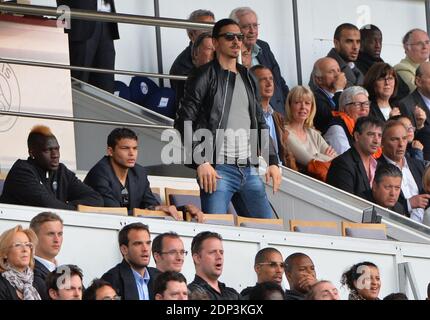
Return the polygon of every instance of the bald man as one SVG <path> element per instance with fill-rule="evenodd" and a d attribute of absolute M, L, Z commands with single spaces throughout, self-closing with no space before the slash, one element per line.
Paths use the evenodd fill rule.
<path fill-rule="evenodd" d="M 312 74 L 313 76 L 313 85 L 316 103 L 316 114 L 314 120 L 315 128 L 319 130 L 324 134 L 327 130 L 332 117 L 332 111 L 338 111 L 338 102 L 340 95 L 348 83 L 345 74 L 340 71 L 340 67 L 338 63 L 335 59 L 328 57 L 319 59 L 315 62 Z"/>

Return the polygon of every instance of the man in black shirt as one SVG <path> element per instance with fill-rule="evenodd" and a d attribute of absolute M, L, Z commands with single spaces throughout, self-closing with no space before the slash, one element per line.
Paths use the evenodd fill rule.
<path fill-rule="evenodd" d="M 315 266 L 310 257 L 303 253 L 294 253 L 286 258 L 285 263 L 285 272 L 289 285 L 290 289 L 286 291 L 286 300 L 304 300 L 306 295 L 309 291 L 312 285 L 317 282 L 316 277 Z"/>
<path fill-rule="evenodd" d="M 222 237 L 217 233 L 206 231 L 198 234 L 193 238 L 191 246 L 192 255 L 196 271 L 196 274 L 193 282 L 188 285 L 189 292 L 193 295 L 197 292 L 205 295 L 210 300 L 240 300 L 240 295 L 235 289 L 227 287 L 224 283 L 219 282 L 218 279 L 222 274 L 224 258 L 224 251 L 222 243 Z"/>

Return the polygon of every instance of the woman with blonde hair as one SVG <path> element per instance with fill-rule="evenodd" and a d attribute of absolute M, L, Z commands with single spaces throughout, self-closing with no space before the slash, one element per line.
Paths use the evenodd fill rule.
<path fill-rule="evenodd" d="M 325 162 L 330 161 L 337 156 L 333 148 L 324 140 L 319 131 L 314 129 L 313 122 L 316 111 L 316 105 L 314 96 L 311 90 L 303 86 L 296 86 L 290 91 L 286 102 L 286 106 L 285 129 L 289 132 L 288 141 L 289 147 L 295 158 L 298 165 L 303 168 L 307 168 L 308 164 L 313 160 Z"/>
<path fill-rule="evenodd" d="M 34 276 L 33 272 L 34 264 L 34 251 L 37 244 L 37 235 L 30 229 L 24 229 L 19 225 L 2 233 L 0 237 L 0 300 L 41 300 L 40 296 L 37 290 L 33 285 Z"/>

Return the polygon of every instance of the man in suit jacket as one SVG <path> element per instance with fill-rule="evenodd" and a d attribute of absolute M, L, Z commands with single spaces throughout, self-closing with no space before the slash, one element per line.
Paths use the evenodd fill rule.
<path fill-rule="evenodd" d="M 379 163 L 384 164 L 388 163 L 396 166 L 401 170 L 403 175 L 401 192 L 399 197 L 399 201 L 403 206 L 406 212 L 410 214 L 411 219 L 421 222 L 423 220 L 424 210 L 427 207 L 430 195 L 424 194 L 422 182 L 422 177 L 425 169 L 424 162 L 405 156 L 407 144 L 407 130 L 400 121 L 392 120 L 387 122 L 383 132 L 382 145 L 383 155 L 378 159 Z"/>
<path fill-rule="evenodd" d="M 247 68 L 256 65 L 262 65 L 270 69 L 272 73 L 275 86 L 275 89 L 272 97 L 270 103 L 273 109 L 283 115 L 285 114 L 285 103 L 289 90 L 289 89 L 283 77 L 282 77 L 279 65 L 267 42 L 258 39 L 258 27 L 259 27 L 257 14 L 250 7 L 240 7 L 235 9 L 231 12 L 230 17 L 239 24 L 241 31 L 245 37 L 242 43 L 245 47 L 249 57 L 249 61 L 245 63 L 245 57 L 243 52 L 242 55 L 242 62 Z"/>
<path fill-rule="evenodd" d="M 118 238 L 120 250 L 123 257 L 122 262 L 118 264 L 103 275 L 101 278 L 109 282 L 123 300 L 154 300 L 153 285 L 156 271 L 153 267 L 148 267 L 150 261 L 151 251 L 151 242 L 149 229 L 147 225 L 140 223 L 130 223 L 120 230 Z"/>
<path fill-rule="evenodd" d="M 70 28 L 67 32 L 69 33 L 70 64 L 74 66 L 90 67 L 106 69 L 115 69 L 115 50 L 113 40 L 119 39 L 119 35 L 117 23 L 110 23 L 106 22 L 77 20 L 73 19 Z M 114 0 L 57 0 L 57 6 L 65 5 L 73 9 L 80 9 L 85 10 L 116 13 Z M 114 74 L 92 73 L 77 71 L 71 71 L 72 76 L 86 82 L 112 93 L 114 92 Z"/>
<path fill-rule="evenodd" d="M 84 182 L 102 195 L 106 207 L 127 207 L 131 216 L 133 208 L 138 208 L 163 211 L 178 219 L 178 210 L 173 206 L 161 205 L 152 193 L 145 169 L 136 163 L 138 154 L 138 139 L 136 133 L 129 129 L 125 128 L 115 128 L 109 135 L 107 141 L 107 151 L 108 155 L 102 158 L 88 173 Z M 202 217 L 202 212 L 196 207 L 190 204 L 185 209 L 201 221 Z"/>
<path fill-rule="evenodd" d="M 376 171 L 377 163 L 372 155 L 377 151 L 381 144 L 382 130 L 383 124 L 380 120 L 369 117 L 363 117 L 358 119 L 354 129 L 354 145 L 347 151 L 333 160 L 327 175 L 327 183 L 332 185 L 345 191 L 356 195 L 365 198 L 365 193 L 371 191 L 371 185 Z"/>
<path fill-rule="evenodd" d="M 41 212 L 30 220 L 30 227 L 35 233 L 37 235 L 38 241 L 35 252 L 34 282 L 38 283 L 38 288 L 40 288 L 39 294 L 43 300 L 49 300 L 49 298 L 45 280 L 49 272 L 54 271 L 58 265 L 56 257 L 61 249 L 63 238 L 63 220 L 57 214 L 50 212 Z"/>

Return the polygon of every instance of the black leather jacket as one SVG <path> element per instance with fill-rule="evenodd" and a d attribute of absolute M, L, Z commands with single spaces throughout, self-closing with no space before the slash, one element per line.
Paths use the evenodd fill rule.
<path fill-rule="evenodd" d="M 183 143 L 185 134 L 184 129 L 184 121 L 191 121 L 193 132 L 199 129 L 209 129 L 213 137 L 212 146 L 216 145 L 216 131 L 226 129 L 229 114 L 231 105 L 235 82 L 235 77 L 240 74 L 244 82 L 248 96 L 249 104 L 249 112 L 251 119 L 251 129 L 258 129 L 260 134 L 262 129 L 268 129 L 264 117 L 261 106 L 257 98 L 255 82 L 252 79 L 248 71 L 244 66 L 237 64 L 238 74 L 222 68 L 216 59 L 211 62 L 196 69 L 191 73 L 185 85 L 185 91 L 178 110 L 174 126 L 180 132 Z M 277 165 L 279 162 L 271 139 L 269 137 L 269 159 L 266 159 L 269 165 Z M 202 142 L 200 141 L 192 142 L 192 150 L 187 150 L 187 159 L 186 164 L 192 163 L 192 167 L 196 168 L 200 163 L 196 164 L 193 158 L 191 162 L 192 151 Z M 213 153 L 204 155 L 205 162 L 216 163 L 216 149 Z M 256 152 L 252 152 L 251 159 L 252 163 L 259 163 L 256 160 Z M 265 146 L 264 142 L 259 139 L 258 152 L 259 154 L 262 145 Z"/>

